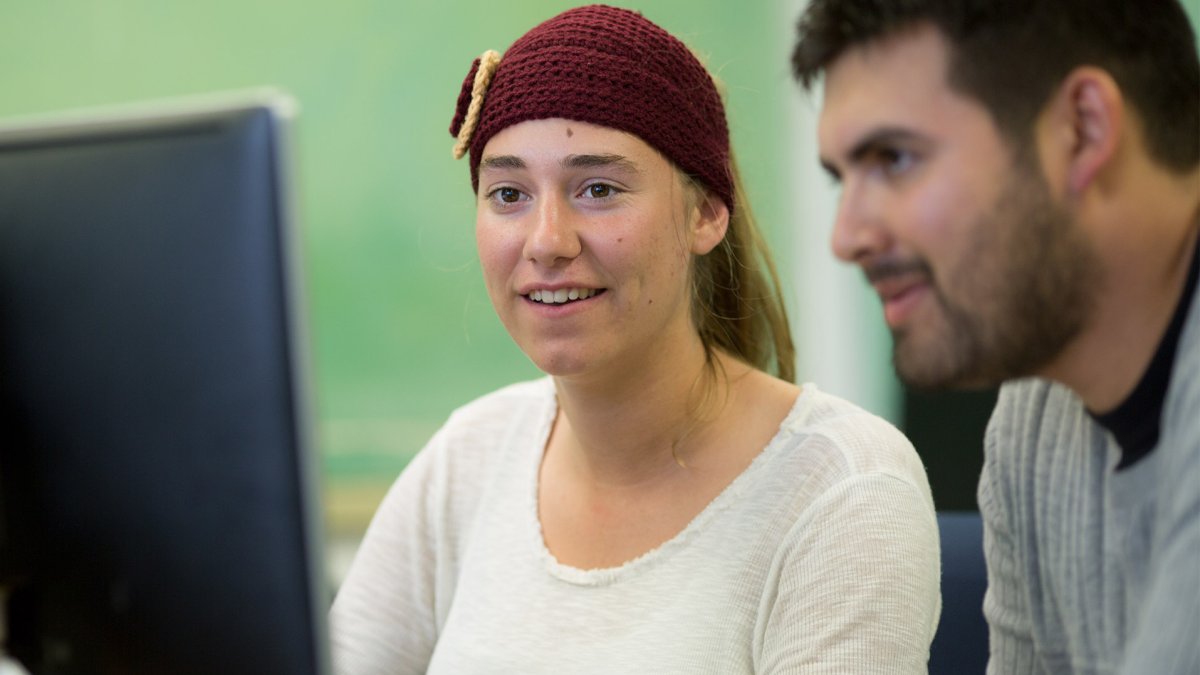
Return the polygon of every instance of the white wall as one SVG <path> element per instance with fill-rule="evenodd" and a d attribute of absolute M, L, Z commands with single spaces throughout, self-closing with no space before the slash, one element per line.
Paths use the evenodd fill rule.
<path fill-rule="evenodd" d="M 791 213 L 795 229 L 790 281 L 794 286 L 797 300 L 793 323 L 798 353 L 798 380 L 816 382 L 821 389 L 846 398 L 898 424 L 900 412 L 900 388 L 892 370 L 890 358 L 891 340 L 881 316 L 878 300 L 856 267 L 836 261 L 828 244 L 839 192 L 819 165 L 816 135 L 821 89 L 820 83 L 811 94 L 794 85 L 792 95 L 787 98 L 787 122 L 782 140 L 792 151 L 784 169 L 790 189 Z M 790 59 L 795 24 L 807 0 L 779 0 L 780 22 L 789 29 L 778 33 L 787 40 L 779 50 Z"/>

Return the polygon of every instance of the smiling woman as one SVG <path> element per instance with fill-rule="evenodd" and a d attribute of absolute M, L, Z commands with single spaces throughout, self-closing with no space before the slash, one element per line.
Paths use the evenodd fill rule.
<path fill-rule="evenodd" d="M 511 337 L 542 371 L 560 377 L 603 376 L 629 378 L 629 373 L 654 374 L 687 368 L 691 355 L 680 344 L 703 349 L 690 315 L 690 291 L 686 282 L 692 255 L 706 255 L 722 237 L 729 214 L 722 201 L 712 200 L 705 209 L 695 208 L 673 166 L 664 156 L 633 135 L 604 127 L 556 118 L 521 122 L 505 129 L 489 140 L 481 163 L 477 236 L 480 258 L 492 303 Z M 517 160 L 496 162 L 497 157 Z"/>
<path fill-rule="evenodd" d="M 722 102 L 710 75 L 682 43 L 634 11 L 591 5 L 555 16 L 517 40 L 503 57 L 489 51 L 475 63 L 464 81 L 452 127 L 456 155 L 468 155 L 476 201 L 476 243 L 491 304 L 514 341 L 548 377 L 502 389 L 458 409 L 400 477 L 377 513 L 331 610 L 336 664 L 342 673 L 576 672 L 615 673 L 923 672 L 939 611 L 937 533 L 928 485 L 917 455 L 898 430 L 845 401 L 792 381 L 793 353 L 777 279 L 737 180 Z"/>

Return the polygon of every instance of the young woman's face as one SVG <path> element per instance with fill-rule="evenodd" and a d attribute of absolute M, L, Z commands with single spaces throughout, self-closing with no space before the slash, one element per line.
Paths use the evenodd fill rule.
<path fill-rule="evenodd" d="M 479 170 L 476 238 L 486 285 L 496 312 L 516 342 L 538 367 L 553 376 L 608 376 L 674 356 L 697 335 L 689 317 L 689 267 L 693 253 L 704 253 L 716 245 L 705 209 L 695 207 L 670 161 L 634 135 L 603 127 L 560 119 L 525 121 L 497 133 L 485 146 Z"/>

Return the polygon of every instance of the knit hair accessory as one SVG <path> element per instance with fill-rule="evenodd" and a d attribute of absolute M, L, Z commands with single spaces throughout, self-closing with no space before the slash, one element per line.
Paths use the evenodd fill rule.
<path fill-rule="evenodd" d="M 469 151 L 472 185 L 478 191 L 478 169 L 486 143 L 499 131 L 526 120 L 563 118 L 630 132 L 652 146 L 722 199 L 732 213 L 734 205 L 728 130 L 723 103 L 710 74 L 683 43 L 636 12 L 602 5 L 591 5 L 567 11 L 536 26 L 512 44 L 502 58 L 490 51 L 474 61 L 462 86 L 449 132 L 457 139 L 454 152 L 456 159 Z"/>

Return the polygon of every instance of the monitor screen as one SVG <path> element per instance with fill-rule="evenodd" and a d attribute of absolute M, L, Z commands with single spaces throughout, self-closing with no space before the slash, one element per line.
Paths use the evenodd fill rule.
<path fill-rule="evenodd" d="M 0 588 L 5 594 L 6 651 L 32 673 L 285 673 L 293 675 L 328 672 L 324 622 L 327 600 L 313 466 L 297 238 L 289 208 L 286 136 L 292 105 L 285 95 L 258 92 L 250 96 L 0 125 Z"/>

